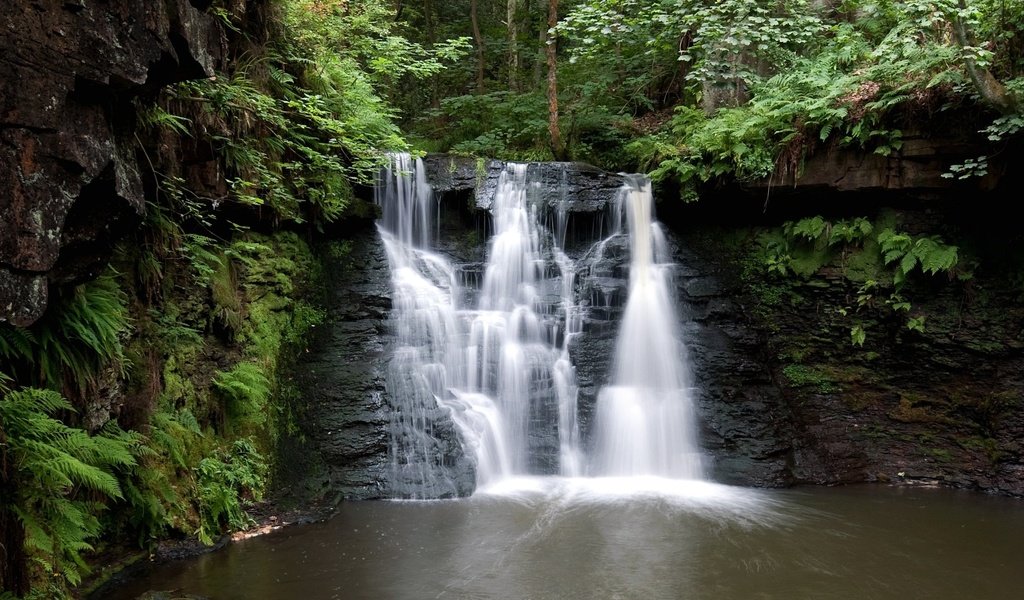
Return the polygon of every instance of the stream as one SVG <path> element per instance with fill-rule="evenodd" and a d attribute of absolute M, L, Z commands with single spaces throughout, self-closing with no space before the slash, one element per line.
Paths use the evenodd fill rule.
<path fill-rule="evenodd" d="M 337 514 L 326 522 L 287 529 L 231 545 L 222 551 L 157 567 L 106 596 L 112 600 L 133 599 L 148 590 L 171 590 L 216 599 L 535 599 L 911 599 L 1014 598 L 1022 592 L 1020 539 L 1024 539 L 1024 513 L 1016 500 L 941 489 L 865 486 L 774 491 L 728 487 L 705 482 L 632 481 L 628 493 L 618 479 L 525 478 L 512 480 L 462 500 L 342 503 Z"/>

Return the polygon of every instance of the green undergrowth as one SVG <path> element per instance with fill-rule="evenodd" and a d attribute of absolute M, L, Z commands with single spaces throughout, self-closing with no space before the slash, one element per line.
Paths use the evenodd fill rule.
<path fill-rule="evenodd" d="M 225 530 L 245 526 L 243 503 L 262 498 L 279 436 L 296 429 L 289 405 L 281 400 L 292 394 L 281 375 L 293 348 L 323 317 L 324 313 L 303 299 L 317 279 L 319 267 L 307 244 L 292 232 L 279 232 L 272 235 L 244 233 L 228 244 L 207 238 L 183 274 L 191 285 L 174 287 L 164 299 L 161 314 L 147 314 L 144 320 L 146 334 L 138 338 L 137 354 L 148 348 L 155 379 L 147 385 L 159 387 L 150 426 L 154 438 L 159 440 L 158 456 L 148 466 L 162 475 L 140 494 L 157 500 L 146 507 L 145 527 L 154 539 L 172 531 L 195 535 L 209 543 Z M 169 490 L 153 483 L 176 479 L 185 484 Z"/>
<path fill-rule="evenodd" d="M 797 364 L 791 364 L 783 368 L 783 373 L 790 385 L 797 387 L 808 387 L 812 388 L 819 393 L 826 394 L 834 392 L 839 389 L 826 372 L 818 368 Z"/>
<path fill-rule="evenodd" d="M 911 234 L 903 228 L 896 213 L 884 212 L 875 218 L 862 217 L 832 220 L 818 216 L 787 222 L 780 227 L 759 231 L 744 260 L 744 271 L 749 290 L 758 301 L 757 314 L 769 320 L 782 298 L 799 299 L 805 293 L 817 289 L 831 300 L 824 306 L 819 302 L 816 310 L 825 312 L 822 319 L 835 326 L 845 325 L 850 343 L 863 347 L 871 329 L 880 323 L 901 324 L 906 332 L 925 333 L 929 315 L 913 301 L 915 294 L 931 295 L 937 288 L 958 288 L 965 294 L 979 262 L 960 248 L 933 234 Z"/>
<path fill-rule="evenodd" d="M 230 241 L 202 235 L 187 235 L 176 225 L 159 234 L 159 224 L 139 234 L 150 243 L 159 238 L 162 245 L 128 244 L 118 251 L 114 266 L 97 280 L 58 292 L 45 317 L 28 329 L 0 323 L 0 442 L 6 517 L 21 525 L 5 533 L 4 546 L 23 548 L 23 580 L 36 583 L 35 592 L 55 598 L 88 573 L 88 556 L 102 540 L 125 540 L 144 549 L 166 537 L 192 537 L 209 544 L 226 532 L 248 526 L 247 505 L 262 499 L 268 487 L 279 440 L 298 431 L 292 405 L 297 394 L 284 374 L 309 331 L 323 319 L 324 313 L 308 300 L 319 281 L 319 261 L 299 234 L 283 231 L 267 234 L 238 231 Z M 3 582 L 8 588 L 25 593 L 22 581 Z M 149 219 L 162 219 L 159 209 Z"/>

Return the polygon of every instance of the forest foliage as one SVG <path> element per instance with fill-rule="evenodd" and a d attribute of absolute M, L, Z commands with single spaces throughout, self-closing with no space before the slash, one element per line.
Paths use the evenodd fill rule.
<path fill-rule="evenodd" d="M 192 536 L 207 544 L 252 523 L 245 510 L 268 489 L 278 442 L 298 429 L 290 401 L 296 395 L 283 368 L 323 314 L 309 295 L 320 268 L 307 240 L 309 234 L 356 211 L 352 186 L 369 184 L 384 153 L 406 146 L 384 92 L 399 79 L 430 77 L 465 50 L 464 39 L 426 48 L 393 33 L 393 9 L 379 2 L 345 4 L 313 0 L 267 1 L 265 17 L 260 23 L 217 2 L 209 9 L 229 32 L 231 59 L 216 77 L 177 84 L 136 100 L 139 152 L 150 168 L 145 222 L 115 251 L 111 266 L 95 281 L 54 287 L 45 317 L 26 329 L 0 322 L 0 596 L 62 597 L 88 573 L 87 557 L 99 546 L 126 539 L 146 550 L 162 538 Z M 216 178 L 200 182 L 185 167 L 200 160 L 215 165 Z"/>
<path fill-rule="evenodd" d="M 474 77 L 472 63 L 449 71 L 432 87 L 421 87 L 397 99 L 414 140 L 423 148 L 519 159 L 549 158 L 539 48 L 557 39 L 560 56 L 558 79 L 561 123 L 571 156 L 611 169 L 640 170 L 685 184 L 684 199 L 695 199 L 694 186 L 726 178 L 748 180 L 795 174 L 806 156 L 822 148 L 848 146 L 887 156 L 900 151 L 904 127 L 914 116 L 966 108 L 980 117 L 972 133 L 992 143 L 994 153 L 1024 125 L 1020 100 L 1024 84 L 1024 5 L 1019 0 L 857 1 L 834 2 L 734 0 L 710 3 L 687 0 L 595 0 L 561 3 L 562 18 L 552 32 L 545 32 L 544 7 L 526 0 L 478 2 L 484 78 Z M 456 3 L 425 3 L 405 8 L 411 23 L 428 23 L 434 36 L 467 34 L 466 11 Z M 950 166 L 949 177 L 966 178 L 985 174 L 987 154 Z M 515 27 L 505 26 L 514 14 Z"/>

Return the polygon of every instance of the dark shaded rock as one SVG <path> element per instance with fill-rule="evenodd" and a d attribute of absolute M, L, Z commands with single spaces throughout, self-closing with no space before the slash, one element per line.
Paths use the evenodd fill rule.
<path fill-rule="evenodd" d="M 224 51 L 223 33 L 215 20 L 186 0 L 45 3 L 14 0 L 0 18 L 0 136 L 0 212 L 5 217 L 0 230 L 0 318 L 22 326 L 33 323 L 45 310 L 47 294 L 40 281 L 69 282 L 90 278 L 99 269 L 124 231 L 136 223 L 144 208 L 138 141 L 133 134 L 134 98 L 174 81 L 210 76 Z"/>
<path fill-rule="evenodd" d="M 8 319 L 16 325 L 27 325 L 33 323 L 42 316 L 46 309 L 48 297 L 46 277 L 42 275 L 37 275 L 30 272 L 19 272 L 0 268 L 0 311 L 3 315 L 0 320 Z"/>
<path fill-rule="evenodd" d="M 738 295 L 734 279 L 727 273 L 731 265 L 721 263 L 722 254 L 713 254 L 697 237 L 670 234 L 669 238 L 676 251 L 674 256 L 678 266 L 675 276 L 681 307 L 684 339 L 697 391 L 697 410 L 701 428 L 701 446 L 711 459 L 710 476 L 717 481 L 733 484 L 764 486 L 780 486 L 792 482 L 787 466 L 788 455 L 791 450 L 791 432 L 780 392 L 771 379 L 770 369 L 764 361 L 761 341 L 742 306 L 735 301 Z"/>
<path fill-rule="evenodd" d="M 941 125 L 936 118 L 932 131 L 904 131 L 901 137 L 902 145 L 887 156 L 853 148 L 831 149 L 817 152 L 807 158 L 798 172 L 744 186 L 751 191 L 765 191 L 774 187 L 784 190 L 806 190 L 840 192 L 897 191 L 912 191 L 917 194 L 944 193 L 960 188 L 962 184 L 954 179 L 942 176 L 950 171 L 950 166 L 991 152 L 991 146 L 976 131 L 980 126 L 968 131 L 963 131 L 965 123 L 976 121 L 976 115 L 961 115 L 961 122 Z M 971 182 L 973 189 L 994 190 L 1014 168 L 1015 158 L 1000 156 L 991 157 L 987 175 Z"/>
<path fill-rule="evenodd" d="M 1019 304 L 1018 261 L 1020 234 L 1013 225 L 996 226 L 982 213 L 971 215 L 958 203 L 933 201 L 925 208 L 913 207 L 897 210 L 902 228 L 923 236 L 939 233 L 982 264 L 966 284 L 940 277 L 912 276 L 901 293 L 913 303 L 912 314 L 928 316 L 924 331 L 908 330 L 905 316 L 879 304 L 844 313 L 858 295 L 858 284 L 842 278 L 840 256 L 810 279 L 769 277 L 750 266 L 752 230 L 734 225 L 689 224 L 678 229 L 683 262 L 702 273 L 679 276 L 682 295 L 694 321 L 686 330 L 701 394 L 704 443 L 716 457 L 716 473 L 722 480 L 767 485 L 791 483 L 839 484 L 866 481 L 929 483 L 1015 495 L 1024 493 L 1020 437 L 1024 431 L 1024 413 L 1019 409 L 1024 393 L 1023 310 Z M 868 333 L 864 347 L 850 345 L 851 324 L 860 322 Z"/>
<path fill-rule="evenodd" d="M 561 212 L 566 230 L 567 246 L 593 242 L 601 236 L 603 227 L 603 215 L 625 181 L 622 175 L 610 173 L 583 163 L 542 162 L 528 164 L 527 180 L 540 182 L 535 189 L 539 203 L 547 208 L 546 219 L 555 224 Z M 450 200 L 458 206 L 468 206 L 477 211 L 489 211 L 505 162 L 501 161 L 479 161 L 475 159 L 434 153 L 423 158 L 428 180 L 443 202 Z"/>
<path fill-rule="evenodd" d="M 573 340 L 569 350 L 576 371 L 578 387 L 578 420 L 584 447 L 590 447 L 598 394 L 601 388 L 608 383 L 614 359 L 616 339 L 623 310 L 628 297 L 629 277 L 628 269 L 630 258 L 628 236 L 618 234 L 602 244 L 593 246 L 588 254 L 581 259 L 578 265 L 577 290 L 584 313 L 582 334 Z"/>
<path fill-rule="evenodd" d="M 387 413 L 386 368 L 387 321 L 391 303 L 390 276 L 383 246 L 376 232 L 369 229 L 354 236 L 350 253 L 336 260 L 327 259 L 325 276 L 328 287 L 328 316 L 307 352 L 302 354 L 296 369 L 297 378 L 313 421 L 309 434 L 320 451 L 328 480 L 324 486 L 343 498 L 362 499 L 387 497 L 388 417 Z"/>
<path fill-rule="evenodd" d="M 442 407 L 432 398 L 406 398 L 389 404 L 389 415 L 391 426 L 390 448 L 395 460 L 388 471 L 389 497 L 431 499 L 464 497 L 472 494 L 476 486 L 476 472 L 475 457 L 466 454 L 449 409 Z M 401 365 L 392 357 L 392 368 Z"/>

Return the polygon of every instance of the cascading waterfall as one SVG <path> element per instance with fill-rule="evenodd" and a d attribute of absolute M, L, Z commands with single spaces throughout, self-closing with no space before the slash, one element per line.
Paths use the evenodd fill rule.
<path fill-rule="evenodd" d="M 593 474 L 612 476 L 654 475 L 674 478 L 699 479 L 703 476 L 700 455 L 696 444 L 693 393 L 687 368 L 686 351 L 678 333 L 679 321 L 671 292 L 667 245 L 661 228 L 653 219 L 653 203 L 649 179 L 631 175 L 617 198 L 617 210 L 625 213 L 629 231 L 631 255 L 629 293 L 616 345 L 612 383 L 600 391 L 598 399 L 596 457 Z"/>
<path fill-rule="evenodd" d="M 395 348 L 389 368 L 387 386 L 394 401 L 390 415 L 390 445 L 391 479 L 397 495 L 409 497 L 437 497 L 458 495 L 465 492 L 443 467 L 447 451 L 434 426 L 443 419 L 450 380 L 463 370 L 456 342 L 459 334 L 453 300 L 458 292 L 452 267 L 445 258 L 428 250 L 433 198 L 425 179 L 422 162 L 400 153 L 381 174 L 376 187 L 376 201 L 383 208 L 379 227 L 387 252 L 392 275 Z M 467 433 L 487 423 L 466 423 Z M 475 414 L 488 415 L 485 406 Z"/>
<path fill-rule="evenodd" d="M 626 215 L 632 254 L 629 297 L 618 340 L 612 384 L 599 393 L 595 452 L 589 466 L 583 452 L 577 413 L 578 386 L 570 355 L 571 342 L 582 333 L 584 308 L 576 297 L 577 263 L 566 254 L 566 205 L 564 177 L 551 227 L 540 225 L 551 214 L 538 214 L 548 191 L 532 178 L 528 164 L 508 164 L 500 176 L 492 204 L 493 231 L 486 266 L 474 306 L 459 306 L 462 298 L 475 296 L 460 291 L 455 267 L 445 257 L 429 250 L 438 210 L 421 162 L 398 153 L 380 176 L 375 194 L 383 215 L 379 224 L 392 271 L 395 346 L 387 383 L 391 401 L 391 464 L 396 496 L 409 497 L 445 497 L 467 493 L 453 473 L 453 442 L 472 460 L 478 488 L 519 475 L 656 475 L 678 478 L 699 478 L 701 470 L 693 437 L 693 417 L 683 348 L 676 333 L 678 322 L 668 285 L 669 275 L 663 236 L 652 218 L 650 183 L 633 177 L 620 194 L 612 219 L 612 237 L 621 235 L 622 212 Z"/>
<path fill-rule="evenodd" d="M 377 187 L 377 199 L 384 215 L 379 225 L 392 269 L 394 327 L 397 339 L 387 384 L 393 403 L 391 421 L 391 457 L 393 480 L 419 482 L 420 490 L 403 488 L 397 494 L 412 497 L 459 494 L 456 483 L 448 476 L 443 436 L 438 433 L 438 411 L 446 411 L 458 429 L 462 445 L 475 460 L 476 484 L 483 485 L 514 475 L 537 473 L 574 475 L 580 473 L 575 375 L 568 357 L 568 342 L 579 330 L 578 309 L 571 300 L 573 266 L 550 233 L 539 226 L 536 203 L 530 200 L 539 187 L 528 179 L 526 165 L 511 165 L 501 174 L 493 204 L 494 232 L 476 308 L 457 305 L 462 295 L 448 259 L 429 250 L 430 231 L 433 196 L 423 176 L 422 164 L 404 155 L 394 155 L 392 166 L 382 171 Z M 565 335 L 559 335 L 561 323 L 567 323 Z"/>

